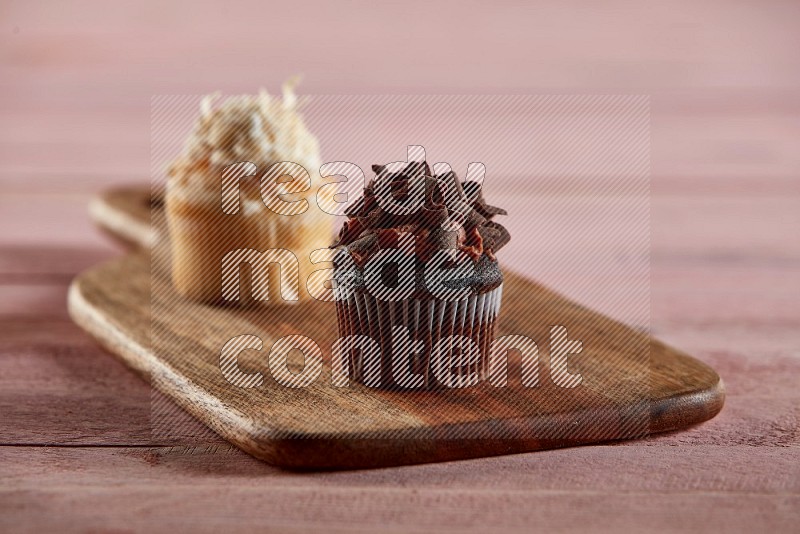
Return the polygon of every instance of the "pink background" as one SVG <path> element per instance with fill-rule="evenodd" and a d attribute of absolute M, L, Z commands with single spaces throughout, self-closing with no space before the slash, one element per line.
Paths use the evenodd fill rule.
<path fill-rule="evenodd" d="M 466 531 L 552 529 L 642 530 L 642 525 L 675 530 L 792 531 L 800 520 L 800 396 L 797 391 L 800 353 L 800 2 L 697 1 L 399 2 L 202 2 L 188 3 L 26 2 L 5 0 L 0 5 L 0 409 L 0 512 L 0 528 L 145 529 L 179 519 L 202 529 L 234 523 L 241 527 L 344 528 Z M 656 335 L 715 367 L 727 383 L 728 399 L 718 418 L 688 431 L 626 443 L 401 469 L 294 476 L 255 461 L 211 436 L 207 447 L 185 450 L 152 442 L 149 435 L 150 388 L 97 347 L 68 320 L 64 305 L 69 281 L 75 273 L 120 252 L 89 223 L 85 207 L 92 194 L 117 183 L 148 182 L 150 171 L 150 99 L 154 94 L 250 93 L 263 86 L 276 93 L 283 79 L 302 73 L 305 94 L 530 94 L 597 93 L 651 95 L 651 194 L 650 321 Z M 541 182 L 522 188 L 515 177 L 490 176 L 493 201 L 523 213 L 513 222 L 515 237 L 538 220 L 523 208 L 544 195 Z M 613 314 L 597 285 L 584 285 L 579 299 Z M 540 265 L 518 253 L 506 259 L 534 277 Z"/>

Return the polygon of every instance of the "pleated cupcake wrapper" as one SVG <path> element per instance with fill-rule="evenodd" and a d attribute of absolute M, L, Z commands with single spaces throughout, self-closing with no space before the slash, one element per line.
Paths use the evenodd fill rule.
<path fill-rule="evenodd" d="M 243 201 L 240 214 L 233 216 L 224 214 L 218 205 L 210 206 L 204 211 L 201 204 L 194 216 L 168 214 L 173 281 L 180 294 L 206 302 L 245 302 L 273 306 L 312 300 L 305 286 L 309 274 L 315 270 L 307 257 L 312 250 L 326 248 L 329 243 L 330 216 L 322 212 L 306 213 L 303 220 L 270 213 L 260 201 Z M 284 262 L 279 277 L 271 273 L 261 258 L 261 253 L 273 249 L 285 249 L 296 256 L 300 270 L 296 276 L 290 265 Z M 243 261 L 251 262 L 250 287 L 245 287 L 239 276 L 239 264 Z M 287 256 L 275 255 L 264 259 L 278 260 L 282 257 L 291 262 Z M 222 274 L 224 269 L 230 275 L 223 281 Z M 231 268 L 236 270 L 236 276 L 230 277 Z"/>
<path fill-rule="evenodd" d="M 406 389 L 404 385 L 396 383 L 393 376 L 393 358 L 404 358 L 400 363 L 412 373 L 423 377 L 422 385 L 413 389 L 433 389 L 447 386 L 437 380 L 433 367 L 436 363 L 434 352 L 438 341 L 448 336 L 463 336 L 472 340 L 478 348 L 480 355 L 473 363 L 467 362 L 467 355 L 454 344 L 445 347 L 448 353 L 452 354 L 453 374 L 465 377 L 475 372 L 482 380 L 488 375 L 489 352 L 501 303 L 503 284 L 493 290 L 456 301 L 411 299 L 395 302 L 382 301 L 366 293 L 354 292 L 347 299 L 336 302 L 340 337 L 364 335 L 377 342 L 380 348 L 380 384 L 375 384 L 375 377 L 367 375 L 375 368 L 369 366 L 362 350 L 350 350 L 345 356 L 350 379 L 357 382 L 386 389 Z M 409 347 L 398 347 L 399 355 L 394 354 L 392 326 L 402 326 L 407 328 L 408 335 L 412 343 L 422 341 L 422 346 L 413 354 Z M 467 365 L 458 365 L 459 358 Z"/>

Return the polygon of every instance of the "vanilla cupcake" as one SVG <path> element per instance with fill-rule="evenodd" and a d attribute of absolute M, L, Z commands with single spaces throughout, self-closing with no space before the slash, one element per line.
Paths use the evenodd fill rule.
<path fill-rule="evenodd" d="M 167 182 L 166 213 L 171 243 L 172 281 L 178 293 L 189 298 L 210 303 L 251 299 L 249 293 L 257 300 L 272 303 L 311 299 L 305 283 L 313 269 L 308 255 L 314 250 L 327 248 L 332 234 L 332 217 L 319 209 L 315 196 L 322 185 L 318 142 L 309 132 L 298 112 L 292 84 L 285 84 L 282 100 L 266 94 L 232 97 L 219 102 L 214 95 L 203 100 L 200 117 L 182 153 L 172 165 Z M 278 180 L 285 172 L 274 172 L 265 181 L 260 178 L 278 162 L 292 162 L 301 165 L 309 175 L 297 180 L 303 187 L 288 188 Z M 296 265 L 287 254 L 273 255 L 271 259 L 282 259 L 280 273 L 284 284 L 278 283 L 278 271 L 268 275 L 267 260 L 260 261 L 253 251 L 264 252 L 279 249 L 287 250 L 296 257 Z M 239 280 L 239 265 L 245 261 L 251 263 L 250 276 Z M 299 168 L 283 166 L 299 176 Z M 288 198 L 295 203 L 290 206 L 278 198 Z"/>
<path fill-rule="evenodd" d="M 477 182 L 461 182 L 452 171 L 434 177 L 425 162 L 412 162 L 399 172 L 389 172 L 384 166 L 373 166 L 377 176 L 365 189 L 363 197 L 346 212 L 349 217 L 342 228 L 334 247 L 340 247 L 335 263 L 336 300 L 339 329 L 338 356 L 346 362 L 347 376 L 369 386 L 390 389 L 432 389 L 473 385 L 487 376 L 490 346 L 501 304 L 503 277 L 495 253 L 511 239 L 505 228 L 491 219 L 496 215 L 505 214 L 504 210 L 487 205 Z M 414 211 L 394 210 L 388 206 L 422 191 L 423 202 Z M 382 261 L 390 258 L 394 265 L 392 270 Z"/>

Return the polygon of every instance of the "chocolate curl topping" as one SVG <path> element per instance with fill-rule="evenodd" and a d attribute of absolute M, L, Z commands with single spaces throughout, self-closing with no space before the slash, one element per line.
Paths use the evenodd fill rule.
<path fill-rule="evenodd" d="M 495 253 L 511 239 L 507 231 L 502 225 L 490 220 L 497 215 L 506 215 L 505 210 L 488 205 L 484 200 L 480 184 L 472 181 L 462 183 L 452 170 L 433 177 L 426 162 L 411 162 L 398 172 L 391 172 L 385 165 L 373 165 L 372 169 L 376 176 L 365 187 L 363 196 L 344 211 L 349 219 L 345 222 L 333 247 L 346 246 L 357 264 L 363 267 L 370 256 L 383 248 L 395 248 L 399 233 L 412 233 L 415 237 L 417 257 L 423 261 L 430 259 L 439 249 L 459 248 L 477 262 L 484 255 L 495 261 Z M 424 204 L 411 214 L 392 213 L 381 208 L 376 195 L 378 191 L 391 195 L 395 201 L 402 202 L 408 199 L 418 180 L 424 183 Z"/>

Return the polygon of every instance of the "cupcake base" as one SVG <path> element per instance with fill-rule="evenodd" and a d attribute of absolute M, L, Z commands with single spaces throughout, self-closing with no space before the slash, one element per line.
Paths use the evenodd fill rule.
<path fill-rule="evenodd" d="M 170 239 L 172 279 L 176 291 L 184 297 L 209 304 L 268 305 L 283 305 L 312 301 L 315 297 L 309 293 L 307 282 L 312 273 L 320 268 L 308 258 L 313 250 L 328 249 L 332 232 L 331 216 L 312 207 L 305 213 L 290 217 L 273 213 L 260 200 L 244 199 L 239 213 L 227 214 L 220 208 L 219 199 L 193 198 L 191 192 L 172 185 L 167 191 L 165 209 Z M 266 263 L 253 260 L 256 255 L 243 255 L 235 269 L 235 277 L 223 280 L 223 275 L 230 253 L 250 249 L 262 253 L 274 249 L 281 249 L 290 252 L 296 260 L 293 267 L 290 257 L 279 271 L 270 271 Z M 239 278 L 240 266 L 245 256 L 250 258 L 250 273 Z M 287 286 L 281 288 L 284 278 Z M 319 292 L 318 283 L 313 288 Z"/>
<path fill-rule="evenodd" d="M 502 296 L 502 284 L 487 292 L 456 301 L 428 299 L 411 299 L 395 302 L 380 301 L 367 293 L 355 291 L 348 299 L 336 301 L 340 340 L 352 336 L 366 336 L 375 343 L 368 343 L 374 350 L 352 349 L 352 345 L 343 344 L 349 349 L 337 357 L 344 358 L 345 368 L 351 380 L 372 387 L 393 390 L 424 390 L 466 387 L 487 377 L 489 365 L 489 353 Z"/>

